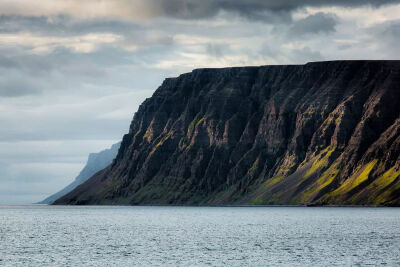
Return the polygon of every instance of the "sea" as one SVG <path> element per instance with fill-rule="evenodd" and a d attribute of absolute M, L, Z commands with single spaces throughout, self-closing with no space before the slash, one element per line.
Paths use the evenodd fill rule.
<path fill-rule="evenodd" d="M 344 207 L 192 207 L 148 206 L 61 206 L 27 205 L 25 206 L 0 206 L 0 266 L 369 266 L 400 266 L 400 208 Z"/>

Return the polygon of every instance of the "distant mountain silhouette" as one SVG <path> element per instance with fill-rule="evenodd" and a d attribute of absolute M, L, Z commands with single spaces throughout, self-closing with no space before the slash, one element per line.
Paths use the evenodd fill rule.
<path fill-rule="evenodd" d="M 68 193 L 87 180 L 97 172 L 105 168 L 110 165 L 117 154 L 120 146 L 120 141 L 119 143 L 112 145 L 110 149 L 107 149 L 97 153 L 89 153 L 88 160 L 85 166 L 78 175 L 73 182 L 58 192 L 48 197 L 42 201 L 37 204 L 51 204 L 57 199 L 63 196 Z"/>

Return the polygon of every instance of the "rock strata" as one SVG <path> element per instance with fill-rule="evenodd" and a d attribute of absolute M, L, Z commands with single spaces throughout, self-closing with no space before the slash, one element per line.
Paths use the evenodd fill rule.
<path fill-rule="evenodd" d="M 303 65 L 286 65 L 213 69 L 198 69 L 175 78 L 167 78 L 150 98 L 143 102 L 134 116 L 128 133 L 123 138 L 118 154 L 111 165 L 65 196 L 57 200 L 56 204 L 169 204 L 207 205 L 244 204 L 257 205 L 270 204 L 343 205 L 400 205 L 400 61 L 329 61 L 310 63 Z"/>

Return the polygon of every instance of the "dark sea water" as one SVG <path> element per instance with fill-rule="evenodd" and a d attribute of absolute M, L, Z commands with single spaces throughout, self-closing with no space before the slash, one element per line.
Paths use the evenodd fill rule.
<path fill-rule="evenodd" d="M 0 266 L 225 266 L 354 266 L 377 265 L 400 266 L 400 208 L 357 208 L 285 207 L 77 207 L 51 206 L 0 206 Z"/>

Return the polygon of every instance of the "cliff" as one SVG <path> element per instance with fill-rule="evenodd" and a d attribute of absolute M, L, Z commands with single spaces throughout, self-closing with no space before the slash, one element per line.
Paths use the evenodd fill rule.
<path fill-rule="evenodd" d="M 52 204 L 54 201 L 70 192 L 78 186 L 86 181 L 96 173 L 110 165 L 117 154 L 120 144 L 120 142 L 111 146 L 111 148 L 103 150 L 97 153 L 90 153 L 86 164 L 79 174 L 74 180 L 74 181 L 56 193 L 37 203 L 38 204 Z"/>
<path fill-rule="evenodd" d="M 330 61 L 310 63 L 303 65 L 287 65 L 214 69 L 198 69 L 175 78 L 166 79 L 150 98 L 144 101 L 135 114 L 128 133 L 124 136 L 117 156 L 111 165 L 65 196 L 57 200 L 55 204 L 188 204 L 195 205 L 240 204 L 391 205 L 400 205 L 400 61 Z"/>

